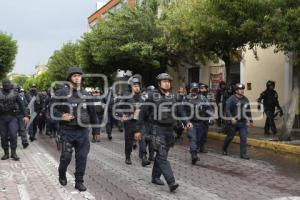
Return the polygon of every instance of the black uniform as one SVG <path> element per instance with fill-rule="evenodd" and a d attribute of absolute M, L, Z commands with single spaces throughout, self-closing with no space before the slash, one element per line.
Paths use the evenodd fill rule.
<path fill-rule="evenodd" d="M 75 182 L 83 182 L 83 177 L 85 172 L 87 157 L 90 148 L 88 132 L 89 133 L 88 128 L 81 127 L 79 124 L 79 119 L 83 124 L 88 124 L 90 120 L 94 124 L 98 123 L 98 122 L 95 110 L 89 106 L 83 104 L 88 100 L 80 98 L 76 89 L 64 88 L 56 91 L 56 96 L 66 96 L 69 94 L 69 90 L 73 90 L 70 98 L 63 100 L 53 99 L 55 103 L 60 102 L 67 103 L 71 106 L 72 112 L 69 107 L 63 105 L 59 105 L 54 107 L 54 115 L 57 117 L 62 117 L 63 113 L 73 113 L 74 116 L 75 114 L 75 118 L 69 122 L 64 121 L 60 121 L 60 131 L 63 143 L 63 147 L 60 159 L 59 172 L 59 176 L 65 176 L 66 171 L 72 157 L 73 148 L 75 148 L 76 167 L 75 178 Z M 81 118 L 78 118 L 77 110 L 78 106 L 82 106 Z M 88 95 L 84 90 L 80 90 L 82 94 Z"/>
<path fill-rule="evenodd" d="M 142 106 L 140 114 L 139 121 L 140 129 L 146 118 L 151 117 L 153 128 L 153 132 L 154 136 L 156 136 L 153 140 L 154 149 L 157 151 L 152 171 L 152 182 L 156 184 L 161 184 L 160 178 L 162 174 L 169 185 L 171 191 L 175 190 L 178 186 L 177 183 L 173 190 L 172 188 L 175 183 L 175 178 L 169 162 L 167 159 L 169 150 L 174 144 L 175 140 L 175 136 L 173 134 L 173 127 L 177 121 L 173 118 L 171 108 L 174 103 L 176 103 L 176 96 L 170 92 L 167 96 L 160 91 L 149 94 L 149 98 L 145 101 L 156 105 L 155 106 L 159 112 L 155 112 L 152 106 L 146 105 Z M 182 107 L 177 106 L 176 109 L 180 116 L 184 116 L 183 112 Z"/>
<path fill-rule="evenodd" d="M 41 99 L 36 90 L 37 89 L 32 89 L 30 92 L 25 95 L 27 101 L 29 105 L 30 109 L 31 123 L 28 129 L 29 129 L 29 132 L 30 140 L 33 141 L 36 139 L 36 134 L 38 126 L 38 118 L 39 114 L 42 109 L 42 106 Z M 31 106 L 33 106 L 33 109 L 30 107 Z M 31 102 L 32 101 L 34 102 Z"/>
<path fill-rule="evenodd" d="M 59 180 L 62 185 L 67 185 L 66 177 L 66 173 L 67 169 L 72 157 L 73 147 L 75 150 L 76 167 L 74 175 L 76 184 L 74 187 L 81 191 L 85 191 L 86 187 L 83 184 L 83 178 L 85 173 L 87 158 L 88 153 L 90 148 L 89 137 L 89 129 L 85 127 L 82 127 L 82 125 L 94 124 L 98 124 L 98 119 L 95 110 L 94 106 L 92 105 L 93 101 L 92 99 L 88 99 L 89 95 L 86 91 L 82 89 L 78 90 L 74 88 L 65 87 L 55 92 L 55 97 L 52 97 L 52 101 L 53 111 L 54 116 L 61 118 L 64 113 L 68 113 L 72 114 L 75 118 L 70 121 L 60 121 L 60 132 L 63 145 L 60 159 L 59 170 Z M 76 67 L 71 67 L 68 72 L 68 76 L 67 80 L 74 74 L 82 74 L 81 70 Z M 93 132 L 97 132 L 101 131 L 97 128 L 93 128 Z M 56 97 L 67 97 L 69 98 L 60 99 Z M 71 95 L 68 97 L 69 93 Z"/>
<path fill-rule="evenodd" d="M 264 125 L 265 134 L 269 134 L 269 130 L 271 129 L 274 135 L 275 134 L 277 133 L 277 129 L 274 121 L 275 115 L 275 111 L 277 107 L 280 112 L 280 115 L 282 115 L 282 109 L 279 104 L 278 97 L 278 95 L 276 91 L 272 89 L 266 89 L 265 91 L 261 93 L 259 98 L 258 101 L 259 103 L 263 102 L 264 110 L 265 113 L 267 118 L 266 117 L 265 127 Z"/>
<path fill-rule="evenodd" d="M 19 135 L 21 138 L 22 144 L 25 149 L 28 145 L 29 145 L 27 136 L 27 132 L 25 124 L 23 120 L 24 115 L 23 114 L 21 110 L 18 105 L 17 113 L 18 125 L 19 130 L 18 128 L 18 131 Z M 19 94 L 20 98 L 22 101 L 25 108 L 28 106 L 28 103 L 26 99 L 24 94 L 21 91 Z"/>
<path fill-rule="evenodd" d="M 139 94 L 134 94 L 132 98 L 126 99 L 121 101 L 120 103 L 121 103 L 119 107 L 125 109 L 130 109 L 130 106 L 122 103 L 126 103 L 132 105 L 133 109 L 132 111 L 128 111 L 120 113 L 117 115 L 121 118 L 125 116 L 126 116 L 130 119 L 126 121 L 124 121 L 125 137 L 125 151 L 126 163 L 131 165 L 130 158 L 133 147 L 134 141 L 134 133 L 138 132 L 139 128 L 138 130 L 137 120 L 139 116 L 139 113 L 141 105 L 144 101 L 142 98 L 141 93 L 137 93 Z"/>
<path fill-rule="evenodd" d="M 3 90 L 0 91 L 0 125 L 1 145 L 5 154 L 5 155 L 0 159 L 5 160 L 9 158 L 9 146 L 11 149 L 11 157 L 15 160 L 19 160 L 18 156 L 16 155 L 17 141 L 17 132 L 19 128 L 18 124 L 18 120 L 16 116 L 17 114 L 17 110 L 19 107 L 20 111 L 20 115 L 27 116 L 23 102 L 17 92 L 14 91 L 10 82 L 8 81 L 3 81 Z"/>

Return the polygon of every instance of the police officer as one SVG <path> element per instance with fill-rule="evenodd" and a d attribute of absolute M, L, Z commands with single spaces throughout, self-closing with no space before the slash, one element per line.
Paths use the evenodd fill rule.
<path fill-rule="evenodd" d="M 96 111 L 99 123 L 100 124 L 102 123 L 104 111 L 104 104 L 103 99 L 99 98 L 101 94 L 101 92 L 99 88 L 97 87 L 92 91 L 92 95 L 96 98 L 94 99 L 95 111 Z M 100 134 L 93 134 L 92 141 L 93 143 L 100 142 Z"/>
<path fill-rule="evenodd" d="M 59 171 L 59 183 L 64 186 L 67 184 L 66 171 L 72 157 L 73 147 L 75 150 L 76 168 L 74 173 L 75 177 L 75 188 L 81 191 L 86 191 L 87 189 L 83 184 L 84 180 L 83 178 L 85 173 L 87 158 L 90 149 L 89 136 L 89 129 L 85 127 L 82 127 L 82 124 L 97 124 L 98 122 L 94 107 L 91 105 L 93 100 L 89 101 L 88 94 L 81 86 L 82 76 L 83 72 L 77 67 L 70 67 L 67 72 L 67 79 L 70 83 L 70 87 L 65 87 L 55 92 L 56 97 L 52 97 L 53 112 L 54 116 L 61 118 L 60 125 L 60 132 L 63 145 L 58 171 Z M 98 133 L 100 130 L 94 127 L 93 132 Z"/>
<path fill-rule="evenodd" d="M 137 131 L 138 131 L 137 122 L 140 110 L 141 103 L 144 102 L 142 98 L 141 91 L 141 81 L 138 77 L 132 76 L 133 77 L 129 78 L 128 83 L 132 97 L 130 98 L 125 99 L 121 101 L 120 107 L 124 109 L 129 108 L 131 110 L 124 112 L 118 113 L 118 116 L 122 119 L 120 120 L 124 123 L 125 141 L 125 158 L 126 156 L 125 163 L 129 165 L 133 164 L 132 163 L 131 158 L 131 153 L 133 148 L 134 142 L 136 139 L 134 136 Z M 148 165 L 151 163 L 144 157 L 142 158 L 146 165 Z M 132 106 L 132 110 L 128 107 Z M 123 102 L 127 104 L 122 104 Z"/>
<path fill-rule="evenodd" d="M 206 145 L 208 134 L 209 125 L 212 125 L 213 123 L 213 119 L 214 107 L 213 107 L 211 99 L 208 96 L 209 89 L 207 84 L 200 83 L 199 86 L 199 90 L 201 106 L 200 108 L 201 110 L 200 115 L 205 119 L 201 120 L 202 127 L 202 131 L 203 133 L 199 144 L 198 151 L 201 153 L 207 153 Z"/>
<path fill-rule="evenodd" d="M 112 138 L 112 130 L 114 121 L 115 121 L 113 113 L 113 107 L 116 102 L 115 103 L 116 99 L 116 97 L 115 99 L 112 93 L 112 89 L 110 89 L 110 91 L 107 96 L 104 100 L 104 103 L 106 103 L 108 107 L 107 113 L 104 113 L 107 115 L 107 119 L 106 128 L 107 137 L 111 142 Z"/>
<path fill-rule="evenodd" d="M 139 156 L 142 160 L 142 166 L 144 167 L 150 164 L 151 161 L 154 161 L 154 152 L 155 154 L 151 141 L 150 137 L 154 134 L 152 132 L 153 130 L 151 120 L 152 119 L 148 118 L 144 120 L 144 124 L 143 128 L 141 132 L 142 133 L 142 137 L 139 143 Z M 146 88 L 146 90 L 142 100 L 146 101 L 149 97 L 149 93 L 153 92 L 156 90 L 155 86 L 151 85 Z M 147 159 L 147 149 L 148 147 L 149 156 L 147 161 Z"/>
<path fill-rule="evenodd" d="M 27 136 L 27 132 L 25 124 L 23 119 L 24 115 L 23 115 L 21 110 L 18 105 L 17 113 L 16 114 L 18 121 L 18 131 L 20 138 L 21 136 L 22 145 L 24 149 L 28 147 L 29 145 Z M 26 110 L 27 105 L 28 107 L 28 103 L 25 97 L 24 90 L 19 86 L 17 86 L 17 91 L 23 104 Z"/>
<path fill-rule="evenodd" d="M 197 150 L 200 145 L 200 141 L 202 137 L 203 131 L 202 124 L 199 117 L 200 105 L 200 95 L 198 95 L 199 89 L 199 84 L 194 82 L 189 85 L 190 93 L 187 97 L 187 102 L 191 104 L 191 107 L 186 108 L 186 110 L 189 116 L 192 115 L 191 122 L 193 124 L 193 128 L 189 129 L 188 138 L 189 136 L 190 142 L 190 151 L 192 163 L 194 166 L 199 159 L 197 155 Z M 195 113 L 198 112 L 197 114 Z"/>
<path fill-rule="evenodd" d="M 244 91 L 245 87 L 243 84 L 239 83 L 237 84 L 236 84 L 234 88 L 235 94 L 230 97 L 226 102 L 226 117 L 228 118 L 227 131 L 227 135 L 224 142 L 223 149 L 223 155 L 228 155 L 227 149 L 234 137 L 237 131 L 238 133 L 239 131 L 240 139 L 240 158 L 245 159 L 249 159 L 249 156 L 247 154 L 247 136 L 248 132 L 247 127 L 248 126 L 252 127 L 253 125 L 249 102 L 248 98 L 244 96 Z"/>
<path fill-rule="evenodd" d="M 265 113 L 267 118 L 266 119 L 264 129 L 265 131 L 263 132 L 267 135 L 271 134 L 270 133 L 269 131 L 271 128 L 272 133 L 275 134 L 277 133 L 277 129 L 274 121 L 275 115 L 275 111 L 276 107 L 279 111 L 281 117 L 283 114 L 282 108 L 280 107 L 278 99 L 278 95 L 276 91 L 274 90 L 275 88 L 275 82 L 270 80 L 266 83 L 266 90 L 261 93 L 259 99 L 258 98 L 258 103 L 259 103 L 263 102 L 264 110 Z M 260 110 L 260 105 L 259 108 Z"/>
<path fill-rule="evenodd" d="M 176 121 L 172 113 L 172 107 L 175 102 L 176 104 L 176 96 L 170 92 L 171 86 L 172 77 L 166 73 L 162 73 L 156 77 L 158 84 L 158 91 L 153 93 L 154 94 L 149 94 L 149 97 L 146 102 L 154 104 L 156 108 L 153 108 L 153 106 L 146 105 L 142 106 L 139 119 L 139 125 L 143 124 L 145 117 L 152 117 L 153 133 L 155 137 L 153 137 L 154 146 L 156 151 L 157 151 L 152 171 L 152 183 L 159 185 L 164 185 L 164 182 L 159 178 L 163 175 L 169 186 L 171 192 L 175 191 L 179 185 L 175 182 L 175 178 L 169 162 L 167 159 L 170 147 L 174 145 L 175 138 L 173 134 L 173 127 Z M 176 109 L 181 117 L 185 115 L 182 110 L 180 106 L 176 106 Z M 190 122 L 184 121 L 188 128 L 192 128 L 192 124 Z"/>
<path fill-rule="evenodd" d="M 30 109 L 30 116 L 33 118 L 31 123 L 29 127 L 29 132 L 30 140 L 32 141 L 36 140 L 36 135 L 38 123 L 38 117 L 40 112 L 42 108 L 41 100 L 39 94 L 38 96 L 37 87 L 35 84 L 32 84 L 30 91 L 25 95 L 27 101 L 29 105 L 33 106 L 33 110 L 32 108 L 28 108 Z M 30 101 L 34 100 L 33 101 L 33 102 Z"/>
<path fill-rule="evenodd" d="M 1 160 L 5 160 L 9 158 L 9 144 L 10 142 L 11 153 L 11 157 L 17 162 L 19 158 L 16 153 L 17 144 L 17 140 L 18 122 L 16 115 L 18 105 L 20 112 L 24 117 L 23 119 L 25 124 L 28 124 L 29 119 L 22 101 L 20 97 L 13 89 L 11 82 L 5 79 L 2 83 L 3 88 L 0 92 L 0 129 L 1 141 L 1 145 L 4 151 L 4 156 L 1 157 Z"/>
<path fill-rule="evenodd" d="M 223 81 L 222 80 L 219 84 L 219 89 L 217 91 L 216 96 L 216 100 L 218 111 L 218 121 L 217 119 L 218 126 L 220 126 L 224 123 L 223 122 L 222 116 L 224 116 L 225 112 L 224 113 L 225 109 L 226 100 L 230 97 L 228 93 L 228 88 L 227 90 L 226 83 Z"/>

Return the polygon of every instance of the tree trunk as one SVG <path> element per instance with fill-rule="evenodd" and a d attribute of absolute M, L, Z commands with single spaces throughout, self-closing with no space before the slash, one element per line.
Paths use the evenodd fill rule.
<path fill-rule="evenodd" d="M 231 83 L 231 79 L 230 74 L 231 70 L 230 69 L 231 61 L 229 53 L 227 55 L 223 55 L 222 58 L 223 62 L 224 60 L 225 65 L 226 79 L 226 83 L 229 84 Z"/>

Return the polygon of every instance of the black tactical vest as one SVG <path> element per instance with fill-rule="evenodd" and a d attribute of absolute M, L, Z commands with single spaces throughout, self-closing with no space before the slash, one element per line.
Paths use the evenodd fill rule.
<path fill-rule="evenodd" d="M 80 121 L 81 123 L 81 124 L 88 125 L 90 122 L 89 114 L 88 113 L 87 106 L 91 104 L 87 104 L 87 98 L 82 98 L 82 97 L 78 95 L 77 91 L 73 91 L 72 96 L 67 99 L 66 102 L 66 104 L 67 102 L 69 107 L 66 109 L 70 110 L 66 112 L 73 114 L 75 118 L 69 122 L 62 122 L 66 125 L 71 126 L 80 126 Z M 81 91 L 83 95 L 88 96 L 88 94 L 83 91 Z"/>
<path fill-rule="evenodd" d="M 9 113 L 11 114 L 16 113 L 18 107 L 17 106 L 17 101 L 16 103 L 17 96 L 18 94 L 12 90 L 7 94 L 3 93 L 3 91 L 0 91 L 0 114 L 6 113 L 5 114 Z"/>
<path fill-rule="evenodd" d="M 199 116 L 203 116 L 203 105 L 201 103 L 200 95 L 192 96 L 193 95 L 188 95 L 187 98 L 187 102 L 191 104 L 190 106 L 185 106 L 185 110 L 187 114 L 187 116 L 192 117 L 191 120 L 193 121 L 197 121 L 201 120 L 196 117 Z M 193 109 L 193 116 L 191 116 L 192 111 L 190 110 Z"/>
<path fill-rule="evenodd" d="M 171 93 L 167 96 L 161 94 L 161 93 L 156 92 L 151 95 L 154 103 L 156 106 L 157 111 L 156 115 L 153 120 L 159 124 L 167 126 L 168 125 L 173 126 L 176 122 L 172 114 L 172 107 L 176 102 L 176 97 L 175 95 Z M 175 111 L 174 114 L 176 114 Z"/>

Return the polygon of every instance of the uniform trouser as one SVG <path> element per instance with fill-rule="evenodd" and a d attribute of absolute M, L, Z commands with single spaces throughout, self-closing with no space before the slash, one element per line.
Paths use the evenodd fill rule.
<path fill-rule="evenodd" d="M 46 124 L 46 117 L 44 113 L 39 113 L 42 115 L 38 115 L 37 124 L 39 131 L 41 132 L 44 128 Z"/>
<path fill-rule="evenodd" d="M 106 132 L 108 136 L 110 136 L 112 132 L 113 124 L 114 120 L 113 115 L 111 112 L 108 112 L 107 115 L 106 131 Z"/>
<path fill-rule="evenodd" d="M 167 160 L 170 147 L 171 147 L 174 140 L 175 139 L 173 135 L 173 129 L 169 127 L 156 127 L 156 133 L 160 140 L 160 144 L 161 144 L 157 152 L 154 163 L 152 171 L 152 178 L 155 179 L 160 178 L 161 175 L 163 175 L 168 184 L 171 184 L 175 182 L 175 178 L 169 161 Z"/>
<path fill-rule="evenodd" d="M 202 137 L 200 141 L 200 145 L 199 148 L 203 147 L 206 143 L 207 141 L 208 133 L 209 125 L 207 121 L 203 121 L 202 123 L 203 127 L 203 132 Z"/>
<path fill-rule="evenodd" d="M 238 133 L 239 131 L 240 141 L 240 155 L 242 156 L 247 154 L 247 136 L 248 132 L 246 123 L 244 122 L 239 122 L 235 125 L 228 125 L 227 130 L 227 135 L 224 142 L 223 150 L 226 151 L 229 145 L 232 141 L 237 131 Z"/>
<path fill-rule="evenodd" d="M 131 154 L 133 146 L 134 136 L 135 130 L 136 132 L 135 128 L 136 122 L 129 121 L 127 122 L 124 123 L 125 132 L 124 130 L 125 136 L 125 154 L 126 158 L 129 158 Z"/>
<path fill-rule="evenodd" d="M 26 133 L 26 128 L 25 124 L 23 120 L 23 116 L 17 116 L 18 122 L 18 126 L 19 130 L 18 128 L 19 135 L 21 138 L 22 144 L 28 143 L 27 132 Z"/>
<path fill-rule="evenodd" d="M 149 155 L 151 158 L 154 154 L 154 151 L 153 146 L 150 140 L 149 141 L 149 136 L 152 135 L 152 126 L 149 124 L 145 123 L 145 124 L 142 130 L 142 137 L 139 143 L 139 157 L 142 158 L 142 157 L 147 155 L 147 148 L 148 146 Z"/>
<path fill-rule="evenodd" d="M 207 135 L 208 127 L 206 123 L 201 121 L 202 122 L 197 122 L 193 123 L 193 128 L 191 129 L 189 129 L 190 147 L 190 153 L 196 153 L 197 151 L 200 147 L 201 146 L 205 144 L 207 139 Z"/>
<path fill-rule="evenodd" d="M 12 150 L 16 150 L 17 146 L 17 132 L 19 127 L 18 126 L 18 121 L 16 117 L 15 116 L 7 115 L 4 115 L 0 116 L 0 127 L 1 141 L 1 145 L 3 149 L 3 150 L 7 151 L 9 148 L 9 143 L 10 141 L 10 146 Z"/>
<path fill-rule="evenodd" d="M 274 117 L 275 110 L 265 110 L 266 116 L 267 117 L 266 120 L 264 128 L 265 132 L 268 132 L 270 128 L 271 128 L 271 129 L 274 134 L 277 133 L 277 130 L 274 120 L 275 115 Z"/>
<path fill-rule="evenodd" d="M 37 115 L 33 120 L 29 126 L 28 130 L 29 128 L 29 134 L 31 138 L 35 138 L 35 137 L 37 130 Z"/>
<path fill-rule="evenodd" d="M 58 124 L 59 126 L 58 121 L 50 119 L 49 120 L 49 129 L 48 130 L 51 135 L 55 137 L 58 131 Z"/>
<path fill-rule="evenodd" d="M 84 182 L 83 178 L 85 173 L 87 158 L 87 156 L 89 152 L 90 146 L 88 134 L 89 133 L 88 129 L 84 128 L 79 128 L 77 129 L 61 129 L 63 146 L 61 154 L 59 168 L 58 167 L 59 174 L 60 176 L 64 176 L 67 170 L 68 165 L 71 161 L 72 156 L 73 148 L 75 149 L 75 155 L 76 162 L 75 174 L 74 172 L 76 182 Z"/>

